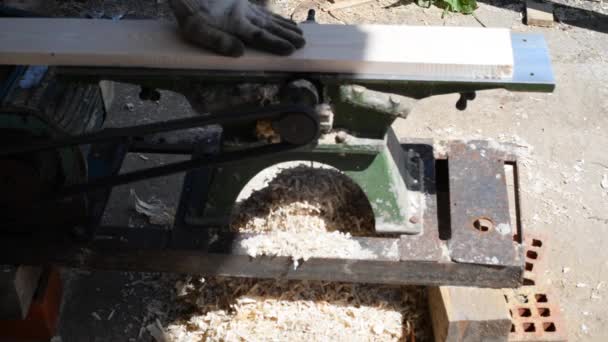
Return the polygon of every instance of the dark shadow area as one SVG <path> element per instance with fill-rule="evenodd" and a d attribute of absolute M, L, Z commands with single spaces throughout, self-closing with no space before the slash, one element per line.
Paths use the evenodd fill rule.
<path fill-rule="evenodd" d="M 554 10 L 556 21 L 573 26 L 574 26 L 603 33 L 608 33 L 608 15 L 589 10 L 572 7 L 556 3 Z"/>
<path fill-rule="evenodd" d="M 174 306 L 176 300 L 174 283 L 181 278 L 177 275 L 166 274 L 105 271 L 87 272 L 66 268 L 61 271 L 63 290 L 61 311 L 57 334 L 64 342 L 81 341 L 142 341 L 151 342 L 155 341 L 150 335 L 146 328 L 150 325 L 154 326 L 157 320 L 163 323 L 167 321 L 170 308 Z"/>
<path fill-rule="evenodd" d="M 449 240 L 451 237 L 451 219 L 450 210 L 451 212 L 450 201 L 449 176 L 448 159 L 436 160 L 435 165 L 436 179 L 437 211 L 439 238 L 442 240 Z"/>

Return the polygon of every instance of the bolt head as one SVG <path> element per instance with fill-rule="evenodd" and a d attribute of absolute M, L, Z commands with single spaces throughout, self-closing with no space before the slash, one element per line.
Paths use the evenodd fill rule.
<path fill-rule="evenodd" d="M 335 139 L 336 143 L 344 143 L 346 140 L 348 136 L 346 132 L 341 131 L 336 134 Z"/>

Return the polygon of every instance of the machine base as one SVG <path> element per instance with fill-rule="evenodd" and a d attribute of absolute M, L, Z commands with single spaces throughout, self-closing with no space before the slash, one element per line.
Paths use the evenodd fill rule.
<path fill-rule="evenodd" d="M 524 261 L 517 195 L 517 169 L 514 157 L 492 148 L 483 142 L 450 142 L 446 159 L 435 159 L 432 144 L 421 142 L 400 142 L 404 151 L 415 151 L 423 162 L 425 209 L 422 218 L 424 228 L 420 234 L 389 237 L 353 237 L 362 247 L 372 252 L 373 256 L 359 259 L 313 258 L 302 262 L 295 270 L 293 259 L 285 257 L 249 257 L 239 243 L 250 236 L 189 225 L 184 221 L 198 171 L 190 172 L 186 178 L 181 201 L 173 228 L 168 230 L 153 226 L 138 228 L 97 226 L 83 227 L 69 235 L 59 236 L 50 227 L 33 235 L 23 236 L 3 236 L 0 242 L 0 259 L 3 263 L 34 264 L 52 263 L 81 268 L 188 273 L 223 276 L 300 279 L 377 283 L 431 285 L 451 285 L 489 287 L 516 287 L 521 285 Z M 106 172 L 116 173 L 125 154 L 122 146 L 94 146 L 92 155 L 105 160 Z M 505 164 L 512 166 L 514 173 L 514 203 L 509 204 Z M 101 191 L 94 194 L 98 204 L 96 217 L 98 223 L 110 191 Z M 510 217 L 509 208 L 514 212 L 516 217 Z M 92 168 L 99 174 L 100 168 Z"/>

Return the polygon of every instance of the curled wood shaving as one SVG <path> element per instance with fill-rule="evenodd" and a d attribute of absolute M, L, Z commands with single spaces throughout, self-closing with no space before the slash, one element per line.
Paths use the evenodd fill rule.
<path fill-rule="evenodd" d="M 165 205 L 160 199 L 154 198 L 147 202 L 140 199 L 134 189 L 130 189 L 130 198 L 132 205 L 136 212 L 147 217 L 150 224 L 156 225 L 169 226 L 173 224 L 175 214 L 175 210 Z"/>

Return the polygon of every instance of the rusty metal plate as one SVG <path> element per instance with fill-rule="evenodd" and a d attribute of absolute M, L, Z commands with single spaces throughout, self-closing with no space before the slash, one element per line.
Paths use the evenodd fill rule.
<path fill-rule="evenodd" d="M 510 220 L 507 188 L 504 167 L 504 153 L 489 147 L 487 142 L 481 141 L 451 143 L 448 157 L 451 227 L 451 237 L 449 244 L 450 256 L 455 262 L 502 266 L 522 264 L 513 241 L 513 225 Z"/>

